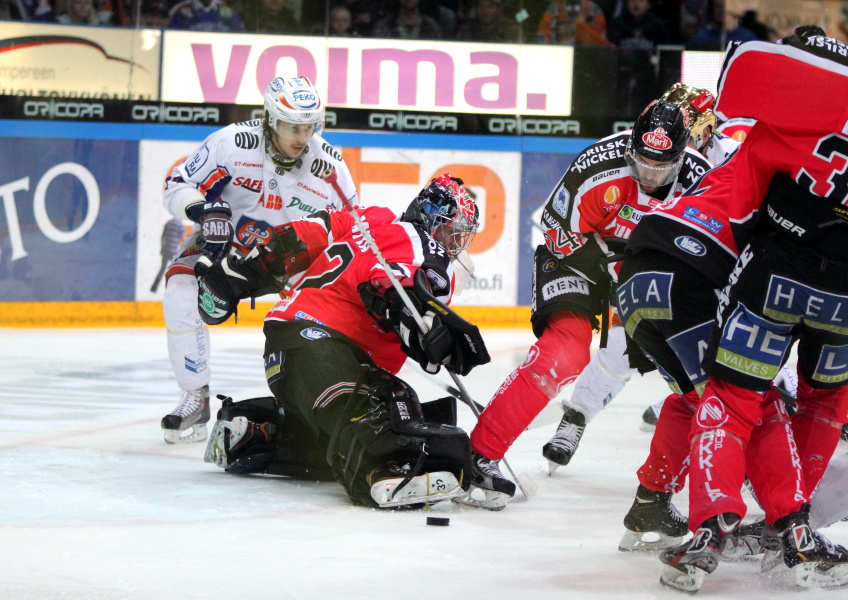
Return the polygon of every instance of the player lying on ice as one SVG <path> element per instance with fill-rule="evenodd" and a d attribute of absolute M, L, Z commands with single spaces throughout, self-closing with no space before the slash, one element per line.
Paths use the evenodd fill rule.
<path fill-rule="evenodd" d="M 457 282 L 453 264 L 474 238 L 479 222 L 478 208 L 458 180 L 446 173 L 431 181 L 401 215 L 383 207 L 353 207 L 345 201 L 348 211 L 322 212 L 275 229 L 275 239 L 243 259 L 232 255 L 216 263 L 202 258 L 197 265 L 200 314 L 209 325 L 224 322 L 235 310 L 239 299 L 280 291 L 287 281 L 290 289 L 265 317 L 265 374 L 273 396 L 242 401 L 223 400 L 204 458 L 233 473 L 265 473 L 317 480 L 334 480 L 342 484 L 354 504 L 374 507 L 413 506 L 466 497 L 473 486 L 490 492 L 485 508 L 502 508 L 507 499 L 492 490 L 492 479 L 474 470 L 467 433 L 455 426 L 455 401 L 446 399 L 421 405 L 414 390 L 394 375 L 409 356 L 431 374 L 443 367 L 458 375 L 467 375 L 472 368 L 491 360 L 477 328 L 447 307 Z M 415 317 L 426 324 L 424 334 Z"/>

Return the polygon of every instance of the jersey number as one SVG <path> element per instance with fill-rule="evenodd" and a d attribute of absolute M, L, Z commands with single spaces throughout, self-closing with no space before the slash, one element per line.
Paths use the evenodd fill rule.
<path fill-rule="evenodd" d="M 322 288 L 334 282 L 344 271 L 350 264 L 354 257 L 354 253 L 348 243 L 337 243 L 328 247 L 324 252 L 328 259 L 329 268 L 319 275 L 316 275 L 304 278 L 297 287 L 298 289 L 311 288 Z"/>
<path fill-rule="evenodd" d="M 834 169 L 827 180 L 830 185 L 830 190 L 822 197 L 843 204 L 848 204 L 848 174 L 847 170 L 848 164 L 848 138 L 838 134 L 830 134 L 820 139 L 813 153 L 816 157 L 820 158 L 830 163 L 837 157 L 842 159 L 843 165 L 841 169 Z M 812 192 L 814 187 L 817 183 L 807 172 L 802 169 L 798 177 L 798 185 Z"/>

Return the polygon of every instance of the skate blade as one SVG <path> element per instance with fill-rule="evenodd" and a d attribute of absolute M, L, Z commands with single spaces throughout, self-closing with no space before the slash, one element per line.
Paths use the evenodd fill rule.
<path fill-rule="evenodd" d="M 842 587 L 848 584 L 848 564 L 841 564 L 828 568 L 821 563 L 812 561 L 814 562 L 802 563 L 792 568 L 797 586 L 805 588 L 819 588 L 826 589 Z"/>
<path fill-rule="evenodd" d="M 196 423 L 189 428 L 182 430 L 178 430 L 164 429 L 164 439 L 167 444 L 185 444 L 201 442 L 205 441 L 207 437 L 207 423 Z"/>
<path fill-rule="evenodd" d="M 763 553 L 763 557 L 760 566 L 760 572 L 765 573 L 771 571 L 778 566 L 784 564 L 782 550 L 774 550 L 766 549 Z"/>
<path fill-rule="evenodd" d="M 680 545 L 686 536 L 671 536 L 656 532 L 636 532 L 627 530 L 620 541 L 618 549 L 623 552 L 657 552 Z"/>
<path fill-rule="evenodd" d="M 485 490 L 472 486 L 467 492 L 453 499 L 453 502 L 478 508 L 481 508 L 492 511 L 496 511 L 503 510 L 508 502 L 510 497 L 506 494 L 490 490 Z"/>
<path fill-rule="evenodd" d="M 706 572 L 699 568 L 692 565 L 683 565 L 685 571 L 669 566 L 665 566 L 660 578 L 660 583 L 665 586 L 690 595 L 697 593 L 701 588 Z"/>
<path fill-rule="evenodd" d="M 553 476 L 558 468 L 564 465 L 561 465 L 555 462 L 548 460 L 548 474 L 549 476 Z"/>
<path fill-rule="evenodd" d="M 221 468 L 226 468 L 227 464 L 226 454 L 224 448 L 224 437 L 226 434 L 226 426 L 220 421 L 216 421 L 214 425 L 204 453 L 204 462 L 212 463 Z"/>

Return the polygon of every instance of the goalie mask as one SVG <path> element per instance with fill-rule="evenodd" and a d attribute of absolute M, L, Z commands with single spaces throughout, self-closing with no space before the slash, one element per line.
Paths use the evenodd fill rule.
<path fill-rule="evenodd" d="M 674 181 L 682 166 L 684 154 L 689 140 L 690 124 L 688 114 L 678 105 L 659 100 L 651 103 L 637 118 L 625 150 L 625 159 L 631 171 L 631 175 L 645 192 L 649 193 Z"/>
<path fill-rule="evenodd" d="M 710 91 L 685 85 L 681 83 L 675 83 L 659 100 L 677 105 L 684 109 L 688 114 L 690 126 L 690 144 L 701 153 L 709 140 L 709 136 L 716 129 L 717 119 L 713 111 L 713 107 L 715 103 L 715 97 Z"/>
<path fill-rule="evenodd" d="M 317 90 L 307 77 L 287 78 L 277 77 L 268 84 L 264 97 L 264 105 L 265 113 L 263 125 L 266 138 L 274 144 L 269 150 L 275 163 L 286 168 L 291 168 L 304 149 L 310 138 L 323 129 L 324 115 L 324 108 Z"/>
<path fill-rule="evenodd" d="M 479 210 L 474 201 L 462 186 L 462 180 L 445 173 L 430 182 L 411 203 L 403 215 L 403 220 L 421 225 L 437 241 L 444 247 L 450 257 L 454 258 L 471 244 L 479 226 Z"/>

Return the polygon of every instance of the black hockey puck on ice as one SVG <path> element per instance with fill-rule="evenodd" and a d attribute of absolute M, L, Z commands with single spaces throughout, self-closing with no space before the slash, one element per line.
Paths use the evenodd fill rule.
<path fill-rule="evenodd" d="M 427 517 L 426 524 L 434 526 L 448 526 L 450 522 L 450 519 L 445 517 Z"/>

